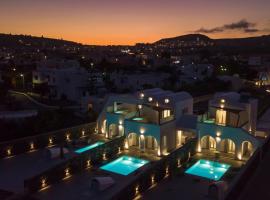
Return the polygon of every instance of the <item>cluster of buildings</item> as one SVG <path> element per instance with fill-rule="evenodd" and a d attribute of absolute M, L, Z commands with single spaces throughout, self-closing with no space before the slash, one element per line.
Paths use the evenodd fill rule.
<path fill-rule="evenodd" d="M 184 92 L 175 93 L 157 88 L 137 92 L 133 95 L 123 95 L 111 96 L 107 101 L 97 120 L 97 130 L 108 138 L 126 135 L 126 148 L 135 147 L 143 151 L 151 152 L 157 155 L 165 155 L 184 144 L 190 138 L 197 137 L 198 141 L 197 152 L 205 151 L 225 153 L 233 156 L 233 158 L 241 160 L 249 158 L 252 154 L 260 145 L 261 139 L 267 136 L 265 132 L 258 132 L 256 128 L 258 101 L 245 94 L 240 94 L 233 92 L 216 94 L 209 102 L 208 112 L 204 114 L 198 115 L 193 115 L 193 99 L 188 93 Z"/>

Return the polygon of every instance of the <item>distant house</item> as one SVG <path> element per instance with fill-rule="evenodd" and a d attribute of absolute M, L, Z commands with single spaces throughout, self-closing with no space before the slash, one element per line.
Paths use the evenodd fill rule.
<path fill-rule="evenodd" d="M 179 78 L 181 82 L 190 83 L 196 82 L 197 81 L 201 81 L 208 77 L 211 77 L 213 73 L 214 67 L 212 64 L 189 64 L 187 65 L 183 65 L 178 67 L 177 69 L 180 74 L 180 76 Z"/>
<path fill-rule="evenodd" d="M 53 98 L 60 99 L 62 98 L 77 102 L 80 101 L 80 98 L 88 95 L 89 89 L 89 75 L 86 70 L 80 67 L 78 61 L 68 60 L 50 60 L 48 61 L 44 61 L 38 64 L 37 69 L 33 73 L 33 88 L 37 88 L 41 85 L 47 85 L 49 92 L 49 96 Z"/>
<path fill-rule="evenodd" d="M 119 72 L 120 73 L 115 72 L 110 75 L 110 79 L 113 83 L 117 90 L 122 91 L 127 89 L 130 91 L 134 91 L 141 90 L 145 88 L 163 87 L 170 76 L 170 74 L 168 73 L 164 73 L 144 72 L 137 72 L 133 73 Z"/>

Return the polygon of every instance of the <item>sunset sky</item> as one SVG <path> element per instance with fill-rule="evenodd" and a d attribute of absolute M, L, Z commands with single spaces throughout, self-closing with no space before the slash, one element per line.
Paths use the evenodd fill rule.
<path fill-rule="evenodd" d="M 47 37 L 58 38 L 89 44 L 134 44 L 138 42 L 153 42 L 165 37 L 171 37 L 196 32 L 196 31 L 214 38 L 233 37 L 242 37 L 266 34 L 270 34 L 270 0 L 181 0 L 136 0 L 132 1 L 128 0 L 0 0 L 0 33 L 25 34 L 29 34 L 37 36 L 43 35 Z"/>

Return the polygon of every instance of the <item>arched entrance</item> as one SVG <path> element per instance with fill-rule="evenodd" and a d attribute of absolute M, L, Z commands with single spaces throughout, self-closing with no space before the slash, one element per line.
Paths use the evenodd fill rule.
<path fill-rule="evenodd" d="M 134 146 L 139 146 L 139 138 L 137 134 L 135 133 L 130 133 L 127 138 L 128 140 L 128 145 L 129 147 Z"/>
<path fill-rule="evenodd" d="M 154 138 L 156 137 L 150 136 L 145 136 L 145 145 L 146 149 L 155 150 L 159 149 L 158 148 L 158 144 L 156 139 Z"/>
<path fill-rule="evenodd" d="M 201 139 L 201 148 L 204 149 L 210 149 L 215 150 L 216 148 L 216 143 L 215 139 L 211 136 L 207 135 L 208 136 L 203 136 Z"/>
<path fill-rule="evenodd" d="M 230 139 L 223 139 L 220 143 L 220 151 L 226 153 L 230 153 L 235 154 L 236 147 L 234 142 Z"/>
<path fill-rule="evenodd" d="M 244 141 L 242 144 L 242 157 L 246 157 L 249 158 L 252 154 L 253 150 L 253 146 L 251 142 L 247 141 Z"/>
<path fill-rule="evenodd" d="M 103 133 L 103 134 L 107 132 L 106 127 L 107 120 L 104 120 L 102 124 L 101 132 Z"/>
<path fill-rule="evenodd" d="M 110 138 L 114 138 L 114 137 L 118 136 L 118 134 L 117 125 L 115 124 L 110 124 L 109 127 L 109 133 L 108 137 Z"/>

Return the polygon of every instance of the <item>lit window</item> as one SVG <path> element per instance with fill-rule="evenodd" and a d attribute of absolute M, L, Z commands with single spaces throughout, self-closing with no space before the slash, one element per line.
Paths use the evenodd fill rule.
<path fill-rule="evenodd" d="M 170 114 L 170 110 L 163 110 L 163 116 L 162 114 L 163 118 L 165 118 L 170 117 L 171 113 Z"/>

